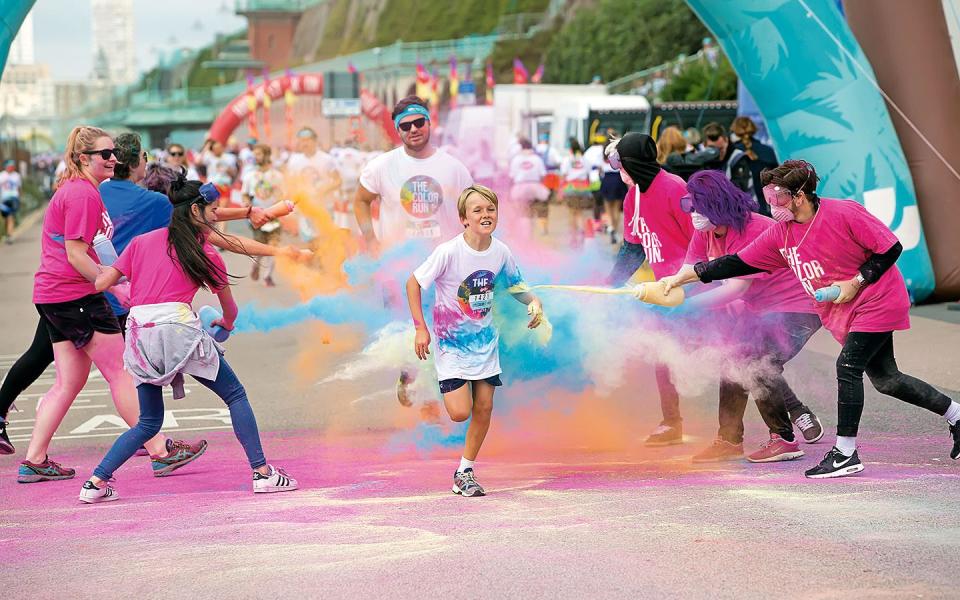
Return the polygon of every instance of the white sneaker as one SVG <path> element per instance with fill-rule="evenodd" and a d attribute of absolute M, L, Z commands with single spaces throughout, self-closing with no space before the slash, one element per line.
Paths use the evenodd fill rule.
<path fill-rule="evenodd" d="M 119 496 L 115 490 L 107 483 L 102 484 L 101 488 L 96 487 L 92 482 L 88 480 L 83 485 L 79 497 L 79 501 L 90 504 L 119 500 Z"/>
<path fill-rule="evenodd" d="M 288 476 L 282 468 L 276 469 L 272 465 L 268 465 L 270 472 L 266 477 L 255 470 L 253 474 L 253 489 L 254 493 L 268 493 L 290 491 L 298 489 L 298 481 Z"/>

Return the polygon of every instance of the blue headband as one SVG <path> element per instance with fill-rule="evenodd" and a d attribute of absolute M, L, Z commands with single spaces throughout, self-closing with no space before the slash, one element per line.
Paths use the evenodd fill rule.
<path fill-rule="evenodd" d="M 401 113 L 397 115 L 394 119 L 395 128 L 399 128 L 400 121 L 407 116 L 416 115 L 424 116 L 428 122 L 430 119 L 429 111 L 421 105 L 417 104 L 411 104 L 404 109 Z"/>
<path fill-rule="evenodd" d="M 220 198 L 220 192 L 213 183 L 207 182 L 200 186 L 199 193 L 205 204 L 210 204 L 216 201 Z"/>

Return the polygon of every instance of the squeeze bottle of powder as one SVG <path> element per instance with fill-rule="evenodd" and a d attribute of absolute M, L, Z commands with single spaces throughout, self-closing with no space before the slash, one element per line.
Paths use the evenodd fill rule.
<path fill-rule="evenodd" d="M 111 266 L 117 260 L 118 256 L 111 240 L 104 234 L 100 233 L 95 236 L 93 240 L 93 248 L 103 266 Z"/>
<path fill-rule="evenodd" d="M 208 305 L 204 305 L 199 310 L 198 315 L 204 328 L 211 337 L 218 342 L 225 342 L 228 338 L 231 332 L 218 325 L 216 326 L 211 325 L 213 321 L 221 318 L 222 314 L 216 309 Z"/>
<path fill-rule="evenodd" d="M 294 203 L 289 200 L 284 200 L 274 204 L 265 210 L 266 214 L 275 219 L 288 215 L 294 210 Z"/>
<path fill-rule="evenodd" d="M 840 293 L 840 287 L 836 285 L 823 287 L 816 290 L 814 294 L 815 300 L 820 303 L 831 302 L 839 297 Z"/>
<path fill-rule="evenodd" d="M 668 294 L 664 296 L 662 285 L 658 282 L 640 283 L 641 291 L 639 298 L 642 302 L 670 307 L 678 306 L 685 300 L 685 294 L 681 286 L 672 288 Z"/>

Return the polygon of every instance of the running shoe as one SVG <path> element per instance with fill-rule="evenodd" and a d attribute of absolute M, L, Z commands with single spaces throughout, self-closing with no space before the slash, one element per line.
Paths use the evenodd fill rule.
<path fill-rule="evenodd" d="M 743 459 L 743 444 L 734 444 L 720 438 L 716 438 L 710 446 L 692 457 L 692 462 L 699 463 L 733 461 Z"/>
<path fill-rule="evenodd" d="M 135 456 L 141 457 L 142 456 L 149 456 L 149 452 L 145 447 L 141 447 L 136 451 Z"/>
<path fill-rule="evenodd" d="M 168 457 L 163 457 L 151 456 L 153 473 L 157 477 L 163 477 L 188 464 L 203 454 L 207 448 L 207 444 L 206 440 L 201 440 L 195 444 L 190 444 L 181 440 L 172 440 L 168 438 L 166 442 L 166 446 L 168 453 Z"/>
<path fill-rule="evenodd" d="M 76 475 L 74 469 L 64 467 L 46 457 L 44 462 L 39 464 L 24 460 L 20 465 L 18 473 L 18 483 L 31 483 L 44 481 L 63 480 L 72 478 Z"/>
<path fill-rule="evenodd" d="M 102 487 L 98 488 L 89 480 L 83 484 L 79 497 L 79 500 L 84 503 L 90 504 L 106 502 L 118 500 L 119 496 L 109 483 L 103 483 Z"/>
<path fill-rule="evenodd" d="M 682 444 L 682 426 L 679 425 L 673 426 L 662 423 L 647 437 L 644 443 L 646 446 L 655 447 Z"/>
<path fill-rule="evenodd" d="M 864 467 L 859 458 L 857 451 L 855 450 L 852 456 L 846 456 L 834 446 L 830 451 L 826 453 L 819 465 L 810 469 L 805 472 L 806 477 L 811 478 L 833 478 L 853 475 L 864 470 Z"/>
<path fill-rule="evenodd" d="M 770 439 L 762 444 L 759 450 L 747 456 L 747 461 L 755 463 L 761 463 L 793 460 L 804 456 L 804 452 L 799 448 L 799 442 L 795 441 L 786 441 L 777 434 L 771 433 Z"/>
<path fill-rule="evenodd" d="M 454 474 L 452 492 L 467 497 L 484 496 L 485 492 L 481 485 L 474 479 L 474 472 L 472 468 L 468 468 L 462 471 L 459 471 Z"/>
<path fill-rule="evenodd" d="M 298 481 L 287 475 L 282 468 L 277 469 L 270 465 L 268 465 L 270 471 L 268 475 L 263 475 L 256 471 L 253 474 L 253 493 L 269 493 L 291 491 L 298 489 Z"/>
<path fill-rule="evenodd" d="M 815 443 L 821 439 L 824 434 L 824 430 L 818 417 L 808 407 L 804 406 L 802 410 L 795 413 L 791 417 L 792 422 L 800 431 L 806 443 Z"/>
<path fill-rule="evenodd" d="M 960 420 L 955 424 L 950 426 L 950 430 L 953 440 L 953 447 L 950 453 L 950 457 L 955 460 L 960 459 Z"/>
<path fill-rule="evenodd" d="M 15 449 L 10 440 L 6 431 L 7 423 L 5 420 L 0 420 L 0 455 L 7 455 L 15 453 Z"/>

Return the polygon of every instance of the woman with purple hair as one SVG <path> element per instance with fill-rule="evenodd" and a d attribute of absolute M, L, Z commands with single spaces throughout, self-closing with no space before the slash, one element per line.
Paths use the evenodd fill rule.
<path fill-rule="evenodd" d="M 743 457 L 743 419 L 749 392 L 753 392 L 760 413 L 770 431 L 770 439 L 746 459 L 752 462 L 770 462 L 795 459 L 804 455 L 795 439 L 792 424 L 796 424 L 809 444 L 822 438 L 823 429 L 816 415 L 799 400 L 782 375 L 784 364 L 797 355 L 807 341 L 821 326 L 812 301 L 787 269 L 727 280 L 721 286 L 690 298 L 685 305 L 686 310 L 713 310 L 742 302 L 739 319 L 745 326 L 735 330 L 749 333 L 746 340 L 741 339 L 746 350 L 744 358 L 759 372 L 750 390 L 737 383 L 722 380 L 720 387 L 718 436 L 712 445 L 694 457 L 695 463 L 739 459 Z M 758 206 L 755 197 L 737 188 L 719 171 L 708 170 L 695 173 L 687 183 L 687 195 L 681 201 L 681 208 L 690 214 L 696 231 L 691 240 L 684 263 L 677 275 L 682 276 L 693 269 L 694 264 L 736 252 L 750 243 L 776 221 L 756 213 Z"/>

